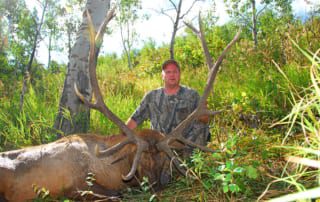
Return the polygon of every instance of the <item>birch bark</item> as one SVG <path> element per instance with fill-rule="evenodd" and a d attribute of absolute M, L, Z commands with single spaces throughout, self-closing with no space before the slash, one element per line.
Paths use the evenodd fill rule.
<path fill-rule="evenodd" d="M 54 127 L 58 132 L 57 136 L 66 135 L 76 133 L 84 133 L 88 131 L 90 123 L 90 111 L 77 97 L 74 90 L 74 83 L 76 82 L 81 93 L 88 99 L 92 97 L 88 66 L 89 42 L 89 36 L 88 21 L 84 12 L 83 16 L 82 23 L 77 34 L 76 42 L 75 43 L 71 50 L 64 86 L 59 106 L 59 110 L 54 125 Z M 98 29 L 105 18 L 110 8 L 110 0 L 87 0 L 85 10 L 88 10 L 92 18 L 93 25 L 97 31 Z M 99 53 L 97 49 L 96 60 Z"/>

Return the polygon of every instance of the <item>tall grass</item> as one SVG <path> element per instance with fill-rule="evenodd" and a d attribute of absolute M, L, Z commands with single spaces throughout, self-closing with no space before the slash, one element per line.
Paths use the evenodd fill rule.
<path fill-rule="evenodd" d="M 268 185 L 266 190 L 260 198 L 269 190 L 273 183 L 283 182 L 287 185 L 287 189 L 296 193 L 287 195 L 271 200 L 272 201 L 284 201 L 309 200 L 320 197 L 320 136 L 319 132 L 320 126 L 319 122 L 320 112 L 320 66 L 319 49 L 315 54 L 310 51 L 306 51 L 301 48 L 293 41 L 292 42 L 310 62 L 309 73 L 311 84 L 309 87 L 299 90 L 293 85 L 285 73 L 280 71 L 287 80 L 291 90 L 291 95 L 293 106 L 291 112 L 276 124 L 288 125 L 288 129 L 282 141 L 282 145 L 277 147 L 285 150 L 285 158 L 287 162 L 280 177 L 278 177 Z"/>
<path fill-rule="evenodd" d="M 25 97 L 25 102 L 23 110 L 20 113 L 19 104 L 18 106 L 20 91 L 16 90 L 10 97 L 5 97 L 1 100 L 0 123 L 0 150 L 6 150 L 13 149 L 29 145 L 35 145 L 44 143 L 54 140 L 52 128 L 57 108 L 60 95 L 60 90 L 63 83 L 63 79 L 62 75 L 54 74 L 44 74 L 41 79 L 32 85 L 29 85 L 29 90 Z"/>

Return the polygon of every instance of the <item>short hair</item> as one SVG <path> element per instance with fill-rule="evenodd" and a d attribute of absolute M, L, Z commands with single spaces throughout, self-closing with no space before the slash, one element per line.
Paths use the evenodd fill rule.
<path fill-rule="evenodd" d="M 162 70 L 165 70 L 168 65 L 170 64 L 174 64 L 178 69 L 180 72 L 180 67 L 179 63 L 175 60 L 173 59 L 168 59 L 170 60 L 166 60 L 162 65 Z"/>

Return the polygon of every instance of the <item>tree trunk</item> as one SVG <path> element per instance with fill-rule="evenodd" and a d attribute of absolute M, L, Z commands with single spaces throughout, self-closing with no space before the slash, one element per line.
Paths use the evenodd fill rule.
<path fill-rule="evenodd" d="M 133 68 L 131 54 L 132 40 L 131 42 L 132 38 L 130 36 L 130 27 L 128 23 L 127 28 L 127 40 L 128 38 L 127 42 L 127 46 L 128 48 L 127 53 L 128 65 L 129 69 L 132 69 Z"/>
<path fill-rule="evenodd" d="M 23 110 L 24 100 L 25 93 L 27 92 L 27 85 L 30 77 L 31 71 L 32 66 L 33 62 L 37 47 L 38 41 L 43 23 L 46 10 L 48 3 L 48 1 L 45 1 L 44 7 L 43 7 L 41 19 L 37 27 L 36 33 L 35 34 L 33 43 L 32 50 L 29 61 L 26 68 L 24 77 L 23 82 L 22 90 L 20 96 L 20 112 Z"/>
<path fill-rule="evenodd" d="M 127 28 L 127 32 L 126 34 L 127 40 L 124 35 L 124 30 L 122 26 L 124 25 L 120 24 L 120 31 L 122 43 L 124 50 L 125 53 L 127 58 L 128 63 L 128 67 L 131 71 L 133 67 L 132 66 L 130 51 L 131 52 L 130 46 L 131 48 L 130 43 L 130 30 L 128 25 Z"/>
<path fill-rule="evenodd" d="M 254 0 L 251 1 L 252 5 L 252 35 L 254 42 L 254 46 L 256 49 L 258 44 L 257 33 L 257 18 L 256 5 L 256 1 Z"/>
<path fill-rule="evenodd" d="M 131 60 L 131 56 L 130 52 L 131 54 L 130 48 L 127 52 L 128 68 L 131 70 L 133 69 L 132 61 Z"/>
<path fill-rule="evenodd" d="M 182 0 L 180 0 L 178 5 L 176 18 L 174 24 L 173 30 L 171 38 L 170 47 L 170 59 L 174 59 L 174 49 L 175 39 L 178 28 L 180 17 L 181 10 L 182 4 Z"/>
<path fill-rule="evenodd" d="M 51 57 L 52 43 L 52 36 L 54 31 L 51 30 L 50 33 L 49 37 L 48 50 L 48 57 L 47 68 L 49 71 L 51 64 Z"/>
<path fill-rule="evenodd" d="M 68 58 L 70 62 L 72 48 L 71 41 L 72 41 L 71 37 L 72 29 L 71 31 L 71 26 L 69 23 L 67 26 L 68 43 Z"/>
<path fill-rule="evenodd" d="M 55 121 L 54 127 L 58 132 L 57 136 L 66 135 L 74 133 L 83 133 L 88 132 L 90 120 L 90 111 L 77 97 L 74 90 L 74 85 L 76 82 L 80 92 L 89 100 L 92 96 L 88 67 L 88 55 L 90 46 L 89 42 L 88 21 L 86 15 L 83 15 L 82 23 L 77 34 L 77 39 L 71 51 L 63 91 L 61 97 L 58 114 Z M 88 10 L 92 18 L 93 24 L 96 30 L 97 30 L 105 18 L 110 7 L 110 0 L 87 0 L 85 10 Z M 97 50 L 96 58 L 97 57 L 99 50 Z"/>

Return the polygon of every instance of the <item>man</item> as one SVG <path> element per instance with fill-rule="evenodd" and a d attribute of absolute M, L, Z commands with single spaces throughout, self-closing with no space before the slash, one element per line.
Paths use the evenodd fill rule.
<path fill-rule="evenodd" d="M 144 121 L 149 119 L 151 123 L 151 128 L 159 131 L 165 134 L 167 134 L 189 115 L 198 105 L 200 97 L 196 91 L 187 87 L 180 85 L 180 67 L 177 61 L 171 59 L 164 62 L 162 66 L 162 78 L 164 82 L 164 87 L 153 90 L 147 93 L 138 107 L 127 122 L 127 126 L 132 129 L 134 129 Z M 208 116 L 202 116 L 187 127 L 184 132 L 184 137 L 200 145 L 206 145 L 206 144 L 210 137 L 208 122 Z"/>

